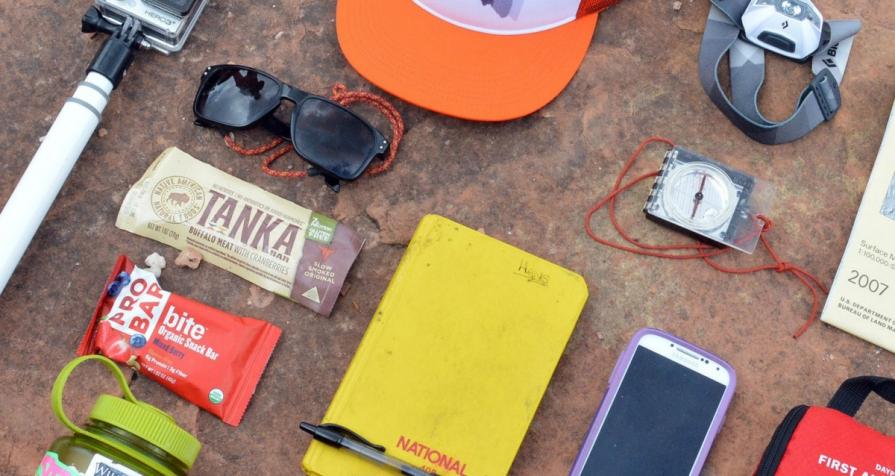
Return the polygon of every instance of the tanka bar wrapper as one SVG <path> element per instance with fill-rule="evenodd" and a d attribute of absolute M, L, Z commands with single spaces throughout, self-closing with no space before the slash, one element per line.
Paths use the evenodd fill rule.
<path fill-rule="evenodd" d="M 886 132 L 865 191 L 849 240 L 821 317 L 823 321 L 864 339 L 891 352 L 895 352 L 895 108 L 893 108 Z"/>
<path fill-rule="evenodd" d="M 181 250 L 188 246 L 198 249 L 203 255 L 203 260 L 225 269 L 269 291 L 297 302 L 322 315 L 330 314 L 349 270 L 363 246 L 363 240 L 355 231 L 331 218 L 302 207 L 230 175 L 196 159 L 176 148 L 169 148 L 156 159 L 143 176 L 129 191 L 118 214 L 116 227 L 165 243 Z"/>

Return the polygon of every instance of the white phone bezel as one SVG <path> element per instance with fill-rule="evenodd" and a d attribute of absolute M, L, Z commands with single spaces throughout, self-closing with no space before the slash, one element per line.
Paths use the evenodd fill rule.
<path fill-rule="evenodd" d="M 636 347 L 643 347 L 715 381 L 727 387 L 730 383 L 730 374 L 726 367 L 723 363 L 712 360 L 711 356 L 706 356 L 698 349 L 687 346 L 683 346 L 663 336 L 655 334 L 648 334 L 641 337 Z M 630 359 L 619 382 L 623 381 L 630 363 Z"/>

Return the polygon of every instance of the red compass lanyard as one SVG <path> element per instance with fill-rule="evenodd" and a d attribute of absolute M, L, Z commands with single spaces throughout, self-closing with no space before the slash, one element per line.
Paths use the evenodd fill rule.
<path fill-rule="evenodd" d="M 650 137 L 643 141 L 625 163 L 609 193 L 590 208 L 585 215 L 584 222 L 585 230 L 589 237 L 598 243 L 616 249 L 639 255 L 676 260 L 701 260 L 717 271 L 733 274 L 747 274 L 765 271 L 776 271 L 782 273 L 789 273 L 796 277 L 812 293 L 812 305 L 809 319 L 792 335 L 797 339 L 817 320 L 821 302 L 821 292 L 827 295 L 828 289 L 820 280 L 803 268 L 783 260 L 770 244 L 766 235 L 773 229 L 773 223 L 768 217 L 758 216 L 764 223 L 759 240 L 775 262 L 749 267 L 740 268 L 723 265 L 714 258 L 730 252 L 732 248 L 719 248 L 696 241 L 689 243 L 666 245 L 656 245 L 643 243 L 629 235 L 618 220 L 616 213 L 616 201 L 620 195 L 646 180 L 656 177 L 659 172 L 655 171 L 640 175 L 624 184 L 624 180 L 643 151 L 649 144 L 662 143 L 672 147 L 676 146 L 671 140 L 659 137 Z M 596 234 L 590 225 L 595 214 L 604 208 L 608 208 L 608 214 L 611 222 L 618 235 L 628 244 L 611 241 Z"/>

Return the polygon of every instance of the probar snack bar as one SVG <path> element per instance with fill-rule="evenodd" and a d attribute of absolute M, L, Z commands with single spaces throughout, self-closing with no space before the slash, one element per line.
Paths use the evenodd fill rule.
<path fill-rule="evenodd" d="M 237 316 L 162 289 L 151 272 L 138 268 L 125 256 L 120 256 L 109 277 L 78 350 L 79 355 L 99 353 L 115 361 L 128 364 L 177 394 L 234 426 L 238 425 L 253 394 L 281 333 L 280 329 L 265 321 Z"/>
<path fill-rule="evenodd" d="M 333 219 L 304 208 L 223 172 L 175 148 L 169 148 L 158 157 L 138 182 L 130 189 L 120 209 L 116 224 L 120 228 L 161 242 L 182 250 L 189 246 L 201 251 L 204 260 L 223 268 L 269 291 L 297 302 L 322 315 L 330 315 L 346 277 L 365 241 L 351 229 Z"/>

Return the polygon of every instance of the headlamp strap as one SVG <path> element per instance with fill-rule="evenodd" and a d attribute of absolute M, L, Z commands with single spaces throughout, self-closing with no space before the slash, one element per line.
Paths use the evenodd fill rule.
<path fill-rule="evenodd" d="M 854 38 L 862 26 L 859 20 L 828 21 L 824 25 L 824 42 L 812 58 L 812 69 L 815 77 L 799 98 L 796 110 L 790 118 L 780 122 L 770 121 L 759 112 L 758 94 L 765 80 L 765 50 L 743 39 L 741 18 L 750 0 L 713 0 L 701 46 L 699 62 L 701 83 L 706 92 L 718 108 L 740 129 L 751 138 L 765 144 L 779 144 L 794 141 L 809 133 L 820 124 L 831 119 L 840 108 L 841 98 L 839 90 L 849 58 Z M 718 68 L 723 57 L 729 53 L 731 97 L 728 97 L 718 78 Z"/>

